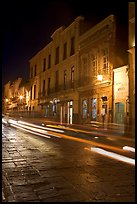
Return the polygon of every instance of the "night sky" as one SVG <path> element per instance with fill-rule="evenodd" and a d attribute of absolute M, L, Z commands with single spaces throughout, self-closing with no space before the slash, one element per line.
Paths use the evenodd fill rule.
<path fill-rule="evenodd" d="M 17 0 L 19 1 L 11 0 L 4 0 L 1 7 L 2 15 L 2 60 L 2 86 L 9 81 L 14 81 L 17 77 L 21 77 L 24 79 L 29 79 L 29 61 L 37 52 L 43 48 L 49 43 L 51 39 L 50 37 L 56 29 L 63 25 L 67 26 L 72 23 L 77 16 L 81 15 L 85 17 L 85 19 L 90 20 L 94 25 L 109 15 L 112 14 L 116 15 L 117 19 L 121 24 L 121 28 L 124 29 L 127 24 L 128 10 L 128 6 L 127 1 L 121 0 L 99 0 L 62 0 L 42 0 Z"/>

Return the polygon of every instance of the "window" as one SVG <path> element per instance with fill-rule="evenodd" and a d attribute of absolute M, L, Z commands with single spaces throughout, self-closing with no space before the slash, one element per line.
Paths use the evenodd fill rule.
<path fill-rule="evenodd" d="M 51 66 L 51 55 L 49 53 L 48 60 L 48 70 Z"/>
<path fill-rule="evenodd" d="M 47 70 L 46 69 L 46 58 L 44 58 L 43 65 L 43 71 Z"/>
<path fill-rule="evenodd" d="M 71 40 L 71 45 L 70 56 L 74 54 L 75 48 L 75 37 L 72 37 Z"/>
<path fill-rule="evenodd" d="M 72 67 L 71 70 L 71 86 L 73 89 L 74 85 L 74 67 Z"/>
<path fill-rule="evenodd" d="M 82 102 L 82 116 L 83 118 L 87 118 L 87 100 L 85 98 Z"/>
<path fill-rule="evenodd" d="M 33 67 L 31 67 L 30 70 L 30 78 L 34 77 L 33 76 Z"/>
<path fill-rule="evenodd" d="M 108 73 L 109 69 L 108 56 L 108 49 L 106 48 L 104 49 L 103 50 L 103 71 L 106 75 Z"/>
<path fill-rule="evenodd" d="M 91 118 L 92 120 L 96 120 L 97 112 L 97 100 L 98 99 L 95 98 L 91 99 Z"/>
<path fill-rule="evenodd" d="M 71 81 L 73 84 L 74 80 L 74 67 L 72 67 L 71 70 Z"/>
<path fill-rule="evenodd" d="M 56 51 L 55 64 L 58 64 L 59 62 L 59 46 L 58 48 L 57 46 Z"/>
<path fill-rule="evenodd" d="M 67 43 L 65 41 L 64 46 L 63 59 L 63 60 L 66 59 L 67 55 Z"/>
<path fill-rule="evenodd" d="M 37 66 L 35 64 L 34 71 L 34 76 L 36 76 L 37 68 Z"/>
<path fill-rule="evenodd" d="M 55 73 L 55 90 L 59 89 L 58 88 L 58 84 L 59 86 L 58 82 L 59 84 L 59 73 L 58 69 Z"/>
<path fill-rule="evenodd" d="M 30 95 L 31 101 L 32 99 L 32 87 L 31 85 Z"/>
<path fill-rule="evenodd" d="M 48 82 L 47 93 L 49 96 L 50 92 L 50 78 L 48 78 Z"/>
<path fill-rule="evenodd" d="M 34 85 L 34 99 L 36 99 L 36 85 Z"/>
<path fill-rule="evenodd" d="M 42 94 L 44 97 L 45 93 L 45 80 L 43 80 L 43 89 Z"/>
<path fill-rule="evenodd" d="M 91 61 L 92 65 L 92 73 L 95 75 L 97 75 L 97 55 L 95 54 L 93 54 L 91 58 L 92 62 Z"/>
<path fill-rule="evenodd" d="M 87 73 L 88 67 L 88 60 L 86 56 L 85 56 L 83 57 L 82 58 L 82 67 L 81 78 L 83 78 L 89 75 L 89 73 Z"/>
<path fill-rule="evenodd" d="M 66 80 L 67 74 L 66 70 L 64 70 L 64 91 L 66 88 Z"/>

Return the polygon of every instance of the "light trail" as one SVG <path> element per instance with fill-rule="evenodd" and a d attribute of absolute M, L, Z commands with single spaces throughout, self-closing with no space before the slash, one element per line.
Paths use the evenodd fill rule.
<path fill-rule="evenodd" d="M 105 133 L 104 135 L 104 133 L 100 133 L 91 131 L 89 131 L 78 129 L 71 128 L 62 126 L 62 127 L 54 125 L 47 125 L 45 126 L 52 127 L 60 129 L 64 129 L 69 130 L 80 133 L 84 133 L 92 135 L 102 136 L 105 137 L 109 137 L 110 138 L 110 135 Z M 111 139 L 113 137 L 113 138 L 117 139 L 117 135 L 114 135 L 112 136 L 111 135 Z M 124 137 L 125 140 L 130 141 L 131 139 L 132 138 L 128 138 Z M 118 139 L 123 139 L 123 137 L 122 136 L 118 136 Z"/>
<path fill-rule="evenodd" d="M 11 124 L 11 126 L 15 127 L 24 131 L 37 135 L 47 138 L 52 138 L 49 136 L 47 136 L 43 134 L 29 130 L 22 127 L 20 127 L 14 124 Z"/>
<path fill-rule="evenodd" d="M 34 124 L 22 121 L 18 121 L 19 124 L 23 124 L 29 126 L 38 127 L 40 129 L 46 130 L 50 130 L 56 132 L 65 133 L 63 132 L 65 131 L 61 130 L 56 129 L 58 130 L 51 128 L 43 127 L 42 125 L 42 127 L 38 125 L 34 125 Z"/>
<path fill-rule="evenodd" d="M 124 157 L 126 156 L 121 155 L 111 152 L 104 150 L 100 148 L 95 147 L 91 147 L 91 151 L 98 153 L 102 155 L 106 155 L 105 156 L 113 158 L 117 160 L 125 162 L 129 164 L 135 165 L 135 159 L 133 159 L 128 157 Z"/>
<path fill-rule="evenodd" d="M 25 123 L 21 121 L 22 124 L 20 124 L 16 121 L 12 120 L 10 120 L 10 125 L 14 127 L 19 128 L 27 132 L 44 137 L 48 138 L 52 138 L 50 136 L 67 139 L 83 143 L 89 144 L 96 147 L 90 148 L 93 149 L 91 150 L 98 153 L 103 154 L 107 156 L 111 156 L 112 158 L 116 158 L 120 160 L 120 161 L 124 161 L 128 163 L 135 164 L 135 160 L 121 155 L 119 155 L 115 153 L 109 152 L 105 150 L 100 149 L 102 148 L 97 148 L 97 147 L 101 147 L 104 148 L 109 149 L 123 153 L 125 148 L 121 149 L 121 148 L 108 145 L 99 143 L 97 142 L 91 141 L 84 139 L 79 138 L 70 136 L 63 134 L 57 133 L 57 132 L 53 134 L 53 132 L 52 131 L 48 131 L 42 130 L 44 128 L 41 128 L 41 127 L 36 125 L 36 129 L 35 127 L 34 129 L 35 125 L 32 124 L 33 127 L 30 127 L 31 124 L 26 128 L 26 123 Z M 46 134 L 41 134 L 44 133 Z M 51 135 L 49 136 L 46 135 Z M 24 123 L 25 125 L 23 125 Z M 40 127 L 40 129 L 38 128 Z M 126 147 L 127 149 L 127 146 Z"/>
<path fill-rule="evenodd" d="M 39 129 L 38 127 L 40 126 L 36 126 L 36 128 L 34 124 L 33 127 L 27 126 L 26 128 L 26 125 L 20 124 L 16 121 L 12 120 L 9 121 L 10 125 L 11 125 L 17 128 L 19 128 L 23 130 L 28 131 L 30 133 L 43 136 L 48 138 L 52 138 L 45 135 L 48 135 L 60 138 L 60 136 L 57 136 L 52 133 L 49 133 L 45 130 L 40 129 L 42 128 Z"/>
<path fill-rule="evenodd" d="M 126 150 L 133 152 L 135 152 L 135 148 L 127 146 L 124 146 L 123 149 Z"/>

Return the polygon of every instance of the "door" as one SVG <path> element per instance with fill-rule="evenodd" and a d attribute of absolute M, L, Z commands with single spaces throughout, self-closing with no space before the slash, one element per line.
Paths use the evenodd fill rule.
<path fill-rule="evenodd" d="M 119 103 L 115 103 L 115 119 L 116 123 L 120 124 L 124 124 L 124 103 L 118 102 Z"/>

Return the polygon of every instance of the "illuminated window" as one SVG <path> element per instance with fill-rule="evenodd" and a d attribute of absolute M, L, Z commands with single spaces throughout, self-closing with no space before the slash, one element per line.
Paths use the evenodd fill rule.
<path fill-rule="evenodd" d="M 92 73 L 95 75 L 97 75 L 97 55 L 95 53 L 94 56 L 93 54 L 91 58 L 92 62 Z"/>
<path fill-rule="evenodd" d="M 82 102 L 82 116 L 83 118 L 87 118 L 87 100 L 85 98 Z"/>
<path fill-rule="evenodd" d="M 98 99 L 94 98 L 92 99 L 91 100 L 91 119 L 96 120 L 97 112 L 97 100 Z"/>

